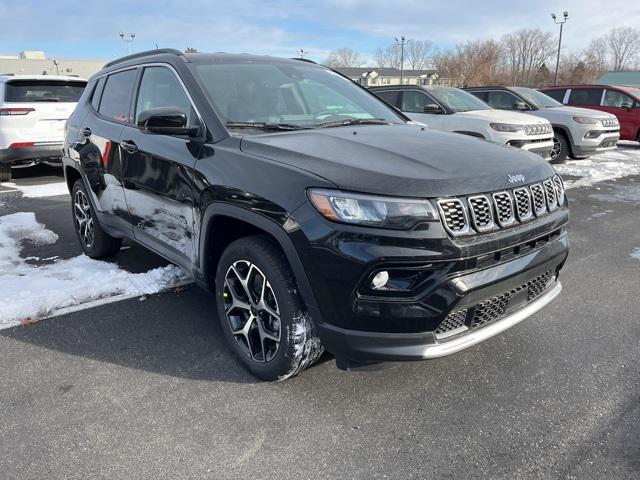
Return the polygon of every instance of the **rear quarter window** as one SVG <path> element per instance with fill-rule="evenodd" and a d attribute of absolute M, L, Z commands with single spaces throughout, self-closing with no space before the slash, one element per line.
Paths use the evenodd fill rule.
<path fill-rule="evenodd" d="M 31 80 L 13 80 L 5 84 L 5 101 L 13 103 L 54 102 L 77 102 L 82 94 L 87 83 L 83 81 Z"/>

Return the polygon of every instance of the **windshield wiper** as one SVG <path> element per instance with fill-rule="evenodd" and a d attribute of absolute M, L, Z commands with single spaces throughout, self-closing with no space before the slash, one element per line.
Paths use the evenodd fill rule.
<path fill-rule="evenodd" d="M 353 118 L 348 119 L 333 121 L 314 125 L 314 128 L 328 128 L 345 126 L 356 125 L 384 125 L 392 123 L 384 119 L 376 118 L 365 119 Z"/>
<path fill-rule="evenodd" d="M 228 122 L 225 127 L 232 128 L 239 128 L 271 130 L 297 130 L 305 129 L 309 128 L 295 124 L 281 123 L 254 122 Z"/>

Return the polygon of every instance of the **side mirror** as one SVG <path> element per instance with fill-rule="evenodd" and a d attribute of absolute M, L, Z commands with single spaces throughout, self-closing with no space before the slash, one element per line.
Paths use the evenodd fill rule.
<path fill-rule="evenodd" d="M 520 101 L 516 101 L 513 106 L 514 108 L 514 110 L 523 111 L 529 110 L 529 106 L 524 102 Z"/>
<path fill-rule="evenodd" d="M 137 126 L 142 130 L 147 132 L 168 135 L 186 135 L 191 133 L 187 125 L 187 114 L 177 109 L 169 108 L 156 108 L 141 112 L 138 117 Z"/>
<path fill-rule="evenodd" d="M 630 110 L 633 108 L 633 104 L 629 102 L 625 102 L 621 104 L 621 108 L 624 108 Z"/>
<path fill-rule="evenodd" d="M 442 113 L 442 110 L 440 106 L 436 104 L 428 104 L 423 107 L 424 113 L 436 113 L 434 114 Z"/>

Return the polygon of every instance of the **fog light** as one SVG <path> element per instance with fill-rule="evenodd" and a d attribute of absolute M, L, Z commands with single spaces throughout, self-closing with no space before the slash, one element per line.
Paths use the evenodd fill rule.
<path fill-rule="evenodd" d="M 371 282 L 371 287 L 376 290 L 380 290 L 380 289 L 384 288 L 389 280 L 389 273 L 386 271 L 379 271 L 373 278 Z"/>

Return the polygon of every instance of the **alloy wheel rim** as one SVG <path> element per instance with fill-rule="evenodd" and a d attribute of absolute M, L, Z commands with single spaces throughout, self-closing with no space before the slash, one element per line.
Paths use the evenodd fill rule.
<path fill-rule="evenodd" d="M 254 264 L 246 260 L 240 260 L 235 262 L 230 266 L 225 275 L 223 295 L 225 312 L 232 333 L 241 351 L 252 360 L 261 363 L 268 363 L 273 359 L 279 350 L 281 335 L 280 313 L 275 293 L 264 273 Z"/>
<path fill-rule="evenodd" d="M 94 221 L 92 216 L 88 198 L 82 190 L 78 190 L 75 194 L 74 199 L 74 214 L 77 230 L 86 248 L 90 248 L 93 244 L 94 240 Z"/>
<path fill-rule="evenodd" d="M 559 157 L 561 150 L 561 145 L 559 140 L 555 137 L 553 137 L 553 147 L 551 153 L 551 159 L 555 159 Z"/>

